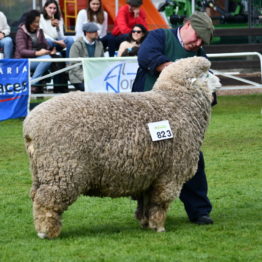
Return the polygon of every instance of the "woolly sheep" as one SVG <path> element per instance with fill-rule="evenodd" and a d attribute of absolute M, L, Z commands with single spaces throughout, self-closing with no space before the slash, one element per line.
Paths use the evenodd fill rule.
<path fill-rule="evenodd" d="M 81 194 L 91 196 L 106 196 L 111 197 L 130 196 L 134 199 L 144 198 L 142 214 L 136 216 L 142 226 L 161 232 L 165 230 L 164 225 L 168 206 L 179 195 L 182 185 L 194 175 L 196 171 L 200 149 L 208 123 L 211 107 L 212 97 L 210 87 L 217 87 L 221 84 L 216 76 L 206 77 L 211 64 L 207 59 L 200 57 L 180 59 L 164 69 L 154 86 L 152 91 L 141 93 L 132 93 L 112 94 L 76 92 L 62 95 L 51 99 L 37 106 L 27 117 L 24 122 L 24 138 L 31 165 L 32 175 L 32 182 L 31 195 L 33 203 L 33 212 L 35 227 L 39 237 L 44 238 L 53 238 L 59 236 L 61 229 L 61 215 Z M 147 123 L 168 120 L 174 137 L 170 139 L 152 142 Z"/>

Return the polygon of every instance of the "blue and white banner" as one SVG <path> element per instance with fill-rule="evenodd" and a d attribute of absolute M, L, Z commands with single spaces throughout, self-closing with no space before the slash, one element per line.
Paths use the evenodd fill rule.
<path fill-rule="evenodd" d="M 138 66 L 137 59 L 136 57 L 111 57 L 109 58 L 87 58 L 83 59 L 83 65 L 85 88 L 85 92 L 96 92 L 117 93 L 130 92 L 135 78 Z"/>
<path fill-rule="evenodd" d="M 28 65 L 28 59 L 1 59 L 0 62 L 0 121 L 15 118 L 24 117 L 28 114 L 29 96 L 29 85 L 28 78 L 29 80 Z"/>

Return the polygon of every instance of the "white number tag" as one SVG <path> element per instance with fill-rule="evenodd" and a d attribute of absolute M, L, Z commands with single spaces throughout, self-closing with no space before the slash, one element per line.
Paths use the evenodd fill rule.
<path fill-rule="evenodd" d="M 170 127 L 169 122 L 168 120 L 163 120 L 163 121 L 148 123 L 149 130 L 152 140 L 152 141 L 156 141 L 173 138 L 173 134 Z"/>

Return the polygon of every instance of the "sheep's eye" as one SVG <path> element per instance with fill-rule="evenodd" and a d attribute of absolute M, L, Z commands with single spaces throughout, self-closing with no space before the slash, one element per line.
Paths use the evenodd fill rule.
<path fill-rule="evenodd" d="M 192 78 L 191 81 L 192 85 L 197 79 L 196 78 Z"/>

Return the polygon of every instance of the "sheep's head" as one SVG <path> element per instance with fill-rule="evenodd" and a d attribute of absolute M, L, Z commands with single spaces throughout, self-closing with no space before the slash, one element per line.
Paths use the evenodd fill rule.
<path fill-rule="evenodd" d="M 211 63 L 207 59 L 203 57 L 193 57 L 189 58 L 181 59 L 173 63 L 168 66 L 163 70 L 154 86 L 154 90 L 173 90 L 179 88 L 189 88 L 193 86 L 197 87 L 198 86 L 206 87 L 212 92 L 220 88 L 221 86 L 219 79 L 214 75 L 208 72 L 210 68 Z"/>
<path fill-rule="evenodd" d="M 193 85 L 198 82 L 198 86 L 207 86 L 211 93 L 215 92 L 216 91 L 222 87 L 220 86 L 222 86 L 218 77 L 208 71 L 203 73 L 197 78 L 192 78 L 191 82 Z"/>

